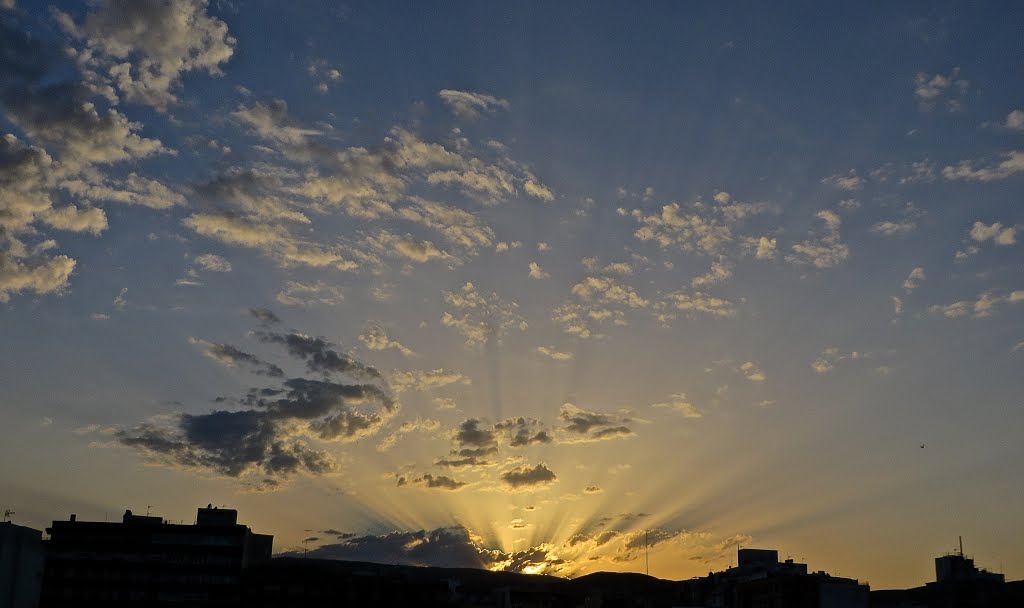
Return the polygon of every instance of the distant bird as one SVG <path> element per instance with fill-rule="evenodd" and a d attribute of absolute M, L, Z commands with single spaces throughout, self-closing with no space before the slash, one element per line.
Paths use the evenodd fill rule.
<path fill-rule="evenodd" d="M 925 444 L 921 444 L 920 447 L 921 448 L 923 448 L 921 449 L 925 448 Z"/>

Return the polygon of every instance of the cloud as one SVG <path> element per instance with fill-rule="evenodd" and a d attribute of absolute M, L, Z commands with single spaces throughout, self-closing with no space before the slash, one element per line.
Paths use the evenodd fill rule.
<path fill-rule="evenodd" d="M 340 288 L 318 280 L 312 283 L 305 283 L 298 281 L 289 280 L 284 282 L 283 287 L 274 297 L 279 303 L 289 306 L 297 306 L 308 307 L 315 305 L 335 306 L 344 301 L 344 296 Z"/>
<path fill-rule="evenodd" d="M 937 104 L 942 103 L 948 111 L 955 112 L 963 109 L 963 102 L 969 90 L 969 81 L 959 78 L 960 68 L 953 68 L 949 75 L 920 73 L 916 74 L 914 80 L 914 95 L 918 99 L 919 107 L 922 111 L 928 111 L 934 108 Z"/>
<path fill-rule="evenodd" d="M 690 293 L 680 291 L 667 294 L 664 299 L 656 304 L 656 310 L 663 313 L 674 310 L 681 311 L 689 317 L 694 317 L 697 313 L 704 314 L 719 318 L 730 318 L 735 316 L 736 312 L 735 305 L 729 300 L 704 293 L 699 291 Z M 673 313 L 669 312 L 663 316 L 666 321 L 674 318 Z"/>
<path fill-rule="evenodd" d="M 557 481 L 557 476 L 545 464 L 541 463 L 531 467 L 528 465 L 517 467 L 502 473 L 501 480 L 513 489 L 532 488 L 538 486 L 545 486 Z"/>
<path fill-rule="evenodd" d="M 510 418 L 495 425 L 493 429 L 500 434 L 510 447 L 522 447 L 531 445 L 552 443 L 553 439 L 551 435 L 541 422 L 531 418 L 519 417 L 517 418 Z"/>
<path fill-rule="evenodd" d="M 977 242 L 984 242 L 990 240 L 997 246 L 1003 246 L 1014 245 L 1016 242 L 1016 233 L 1020 227 L 1016 226 L 1008 226 L 1004 227 L 1001 223 L 995 223 L 987 225 L 979 221 L 974 223 L 970 231 L 970 238 Z"/>
<path fill-rule="evenodd" d="M 690 282 L 694 288 L 698 288 L 724 283 L 733 276 L 733 266 L 729 261 L 721 256 L 717 261 L 713 262 L 709 271 L 703 275 L 697 276 Z"/>
<path fill-rule="evenodd" d="M 250 366 L 255 374 L 275 377 L 284 377 L 284 371 L 276 365 L 265 361 L 252 354 L 240 350 L 233 346 L 226 344 L 209 342 L 198 338 L 190 337 L 189 342 L 204 348 L 204 355 L 228 367 L 233 367 L 239 364 Z"/>
<path fill-rule="evenodd" d="M 253 334 L 262 342 L 283 345 L 291 355 L 306 362 L 308 370 L 312 372 L 348 374 L 357 377 L 381 378 L 380 374 L 375 368 L 365 365 L 346 354 L 337 352 L 331 343 L 323 339 L 296 332 L 281 333 L 264 330 L 258 330 Z"/>
<path fill-rule="evenodd" d="M 467 346 L 472 347 L 482 346 L 491 340 L 499 340 L 511 329 L 525 330 L 528 326 L 525 320 L 518 314 L 518 304 L 514 302 L 506 302 L 493 292 L 489 295 L 479 292 L 473 282 L 467 282 L 458 291 L 441 291 L 445 304 L 454 311 L 445 311 L 442 316 L 442 324 L 455 329 L 464 336 Z"/>
<path fill-rule="evenodd" d="M 740 365 L 740 370 L 748 380 L 755 382 L 763 382 L 766 378 L 766 376 L 757 363 L 752 361 L 748 361 Z"/>
<path fill-rule="evenodd" d="M 76 54 L 79 65 L 92 80 L 94 87 L 116 87 L 127 101 L 145 104 L 163 110 L 177 100 L 173 90 L 179 86 L 182 75 L 188 72 L 203 71 L 216 76 L 221 74 L 220 66 L 231 58 L 235 43 L 224 22 L 207 14 L 207 0 L 183 0 L 172 2 L 160 0 L 105 0 L 95 3 L 82 24 L 75 23 L 69 15 L 58 10 L 54 11 L 57 21 L 66 32 L 82 43 Z"/>
<path fill-rule="evenodd" d="M 228 260 L 221 256 L 213 254 L 204 254 L 195 257 L 194 262 L 204 270 L 210 272 L 232 272 L 232 266 Z"/>
<path fill-rule="evenodd" d="M 444 368 L 440 368 L 432 370 L 395 371 L 388 375 L 389 383 L 395 392 L 418 391 L 425 391 L 456 384 L 463 384 L 467 385 L 471 383 L 471 379 L 453 370 Z"/>
<path fill-rule="evenodd" d="M 353 561 L 366 561 L 380 563 L 399 563 L 405 565 L 484 569 L 491 567 L 502 554 L 495 550 L 489 550 L 482 547 L 482 539 L 472 534 L 466 527 L 452 526 L 426 531 L 400 532 L 396 531 L 378 535 L 351 536 L 338 543 L 326 544 L 304 553 L 304 557 Z"/>
<path fill-rule="evenodd" d="M 916 229 L 916 222 L 912 221 L 881 221 L 872 225 L 870 230 L 877 234 L 888 237 L 894 237 L 903 236 L 911 232 Z"/>
<path fill-rule="evenodd" d="M 204 236 L 218 240 L 229 245 L 241 246 L 257 250 L 277 261 L 282 266 L 300 265 L 318 268 L 331 267 L 340 270 L 353 270 L 358 266 L 343 256 L 336 248 L 326 247 L 296 237 L 283 225 L 274 225 L 252 218 L 246 218 L 230 212 L 201 212 L 189 216 L 182 221 L 183 225 Z"/>
<path fill-rule="evenodd" d="M 1024 111 L 1020 110 L 1012 110 L 1006 117 L 1004 124 L 1005 128 L 1013 130 L 1024 130 Z"/>
<path fill-rule="evenodd" d="M 410 484 L 420 485 L 427 488 L 453 491 L 460 489 L 468 484 L 466 482 L 462 482 L 446 476 L 427 473 L 423 475 L 409 480 L 404 477 L 399 477 L 397 482 L 399 486 Z"/>
<path fill-rule="evenodd" d="M 377 447 L 378 451 L 386 451 L 392 448 L 397 442 L 399 437 L 414 432 L 424 432 L 431 433 L 440 428 L 440 421 L 429 419 L 416 418 L 402 423 L 398 428 L 384 437 Z"/>
<path fill-rule="evenodd" d="M 792 245 L 793 254 L 786 256 L 787 261 L 798 264 L 810 264 L 819 269 L 831 268 L 844 262 L 849 256 L 849 247 L 841 241 L 839 230 L 841 219 L 835 212 L 828 210 L 821 210 L 816 213 L 815 217 L 822 220 L 824 224 L 824 231 L 816 235 L 812 232 L 812 239 Z"/>
<path fill-rule="evenodd" d="M 67 288 L 69 278 L 76 265 L 75 260 L 63 255 L 51 257 L 25 258 L 18 259 L 0 250 L 0 303 L 9 302 L 12 295 L 28 291 L 43 295 L 63 292 Z"/>
<path fill-rule="evenodd" d="M 685 393 L 677 393 L 670 395 L 669 401 L 651 404 L 651 407 L 671 409 L 678 412 L 686 418 L 701 418 L 704 414 L 690 401 Z"/>
<path fill-rule="evenodd" d="M 451 255 L 435 246 L 433 242 L 416 238 L 408 234 L 404 235 L 399 235 L 386 230 L 380 230 L 375 234 L 366 237 L 364 243 L 368 248 L 378 254 L 404 259 L 419 263 L 424 263 L 433 260 L 452 260 Z"/>
<path fill-rule="evenodd" d="M 258 320 L 264 326 L 279 324 L 281 323 L 281 319 L 271 310 L 264 308 L 249 308 L 248 313 Z"/>
<path fill-rule="evenodd" d="M 560 409 L 559 416 L 564 424 L 562 428 L 564 434 L 559 440 L 565 443 L 575 443 L 597 441 L 634 436 L 634 432 L 625 425 L 632 421 L 627 417 L 615 414 L 606 414 L 583 409 L 571 403 L 564 403 Z"/>
<path fill-rule="evenodd" d="M 914 267 L 902 284 L 903 288 L 907 294 L 912 293 L 926 278 L 925 272 L 923 267 Z"/>
<path fill-rule="evenodd" d="M 1024 170 L 1024 151 L 1007 151 L 1001 155 L 1004 159 L 997 163 L 984 165 L 976 161 L 964 160 L 955 165 L 946 166 L 942 170 L 942 176 L 948 180 L 958 180 L 988 182 L 1006 179 Z"/>
<path fill-rule="evenodd" d="M 559 351 L 554 346 L 542 346 L 544 345 L 536 347 L 535 351 L 547 357 L 556 361 L 565 361 L 572 360 L 574 357 L 572 353 Z"/>
<path fill-rule="evenodd" d="M 279 99 L 275 99 L 266 103 L 258 101 L 248 106 L 240 105 L 230 116 L 239 122 L 251 128 L 257 136 L 267 141 L 282 145 L 300 147 L 307 145 L 308 138 L 322 134 L 320 131 L 302 128 L 294 118 L 289 115 L 286 101 Z"/>
<path fill-rule="evenodd" d="M 843 353 L 836 347 L 827 347 L 811 364 L 811 368 L 819 375 L 828 373 L 835 369 L 836 365 L 842 361 L 847 360 L 858 360 L 870 357 L 870 353 L 866 353 L 855 351 L 848 353 Z"/>
<path fill-rule="evenodd" d="M 752 243 L 755 254 L 755 258 L 761 260 L 767 260 L 776 258 L 777 246 L 777 240 L 774 238 L 769 238 L 765 236 L 760 236 Z"/>
<path fill-rule="evenodd" d="M 456 117 L 464 119 L 477 119 L 483 114 L 492 113 L 498 109 L 508 110 L 511 106 L 508 101 L 491 95 L 473 92 L 443 89 L 438 94 L 442 101 Z"/>
<path fill-rule="evenodd" d="M 375 324 L 369 324 L 363 334 L 357 338 L 370 350 L 381 351 L 391 349 L 395 350 L 405 356 L 416 356 L 413 351 L 398 341 L 389 337 L 385 329 L 379 325 Z"/>
<path fill-rule="evenodd" d="M 132 427 L 116 427 L 112 434 L 118 443 L 138 450 L 155 462 L 169 466 L 213 472 L 233 478 L 262 479 L 274 482 L 300 472 L 321 475 L 335 471 L 336 463 L 331 452 L 310 443 L 349 442 L 377 433 L 395 412 L 395 403 L 385 390 L 376 384 L 352 384 L 326 379 L 296 378 L 283 379 L 279 388 L 255 388 L 235 400 L 240 409 L 214 411 L 203 414 L 178 413 L 156 417 Z M 309 340 L 300 334 L 269 334 L 262 330 L 256 333 L 263 341 L 279 343 L 285 346 L 289 354 L 306 362 L 311 371 L 343 372 L 351 376 L 365 376 L 370 368 L 358 362 L 337 363 L 339 357 L 316 340 Z M 278 368 L 230 346 L 194 340 L 205 348 L 208 356 L 228 365 L 243 363 L 276 377 Z"/>
<path fill-rule="evenodd" d="M 865 181 L 863 177 L 858 176 L 856 170 L 852 169 L 846 174 L 836 174 L 826 177 L 821 180 L 822 183 L 828 185 L 847 191 L 857 191 L 863 188 Z"/>
<path fill-rule="evenodd" d="M 1024 302 L 1024 290 L 1018 290 L 1003 294 L 990 291 L 979 294 L 976 299 L 960 301 L 945 305 L 931 305 L 928 310 L 948 318 L 960 318 L 964 317 L 981 318 L 987 318 L 993 316 L 999 307 L 1005 304 L 1013 304 Z"/>
<path fill-rule="evenodd" d="M 538 263 L 534 262 L 529 262 L 529 278 L 539 280 L 547 279 L 551 277 L 551 275 L 543 270 Z"/>

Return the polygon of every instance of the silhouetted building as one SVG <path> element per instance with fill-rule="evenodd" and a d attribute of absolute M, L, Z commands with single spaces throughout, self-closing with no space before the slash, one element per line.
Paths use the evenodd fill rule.
<path fill-rule="evenodd" d="M 1024 605 L 1024 585 L 1021 581 L 1007 584 L 1004 575 L 976 567 L 973 559 L 965 556 L 961 545 L 960 551 L 935 558 L 936 581 L 927 583 L 923 586 L 902 590 L 885 590 L 872 592 L 871 607 L 876 608 L 1019 608 Z"/>
<path fill-rule="evenodd" d="M 788 559 L 780 563 L 777 551 L 762 549 L 738 549 L 737 566 L 718 573 L 709 573 L 706 597 L 702 598 L 704 607 L 717 608 L 865 608 L 869 606 L 870 591 L 868 586 L 853 579 L 832 576 L 823 571 L 808 573 L 807 565 Z"/>
<path fill-rule="evenodd" d="M 7 522 L 0 522 L 0 608 L 38 608 L 44 563 L 44 551 L 41 531 Z"/>
<path fill-rule="evenodd" d="M 209 507 L 199 509 L 195 525 L 170 524 L 155 516 L 139 516 L 126 511 L 120 523 L 78 521 L 73 514 L 68 521 L 55 521 L 47 531 L 51 538 L 46 541 L 48 552 L 43 582 L 41 606 L 45 608 L 90 605 L 117 606 L 231 606 L 240 604 L 242 592 L 242 575 L 247 568 L 271 558 L 273 536 L 253 533 L 248 527 L 237 523 L 237 511 Z"/>

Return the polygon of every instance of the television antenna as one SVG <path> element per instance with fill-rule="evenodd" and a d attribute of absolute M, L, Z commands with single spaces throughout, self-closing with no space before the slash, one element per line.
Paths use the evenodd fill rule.
<path fill-rule="evenodd" d="M 13 515 L 16 514 L 15 511 L 9 509 L 5 509 L 3 515 L 3 522 L 10 522 Z"/>

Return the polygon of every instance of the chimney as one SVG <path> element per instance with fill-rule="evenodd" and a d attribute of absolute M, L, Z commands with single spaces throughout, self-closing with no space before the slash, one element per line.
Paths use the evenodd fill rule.
<path fill-rule="evenodd" d="M 71 522 L 75 522 L 76 520 L 76 514 L 71 514 L 69 520 Z"/>

